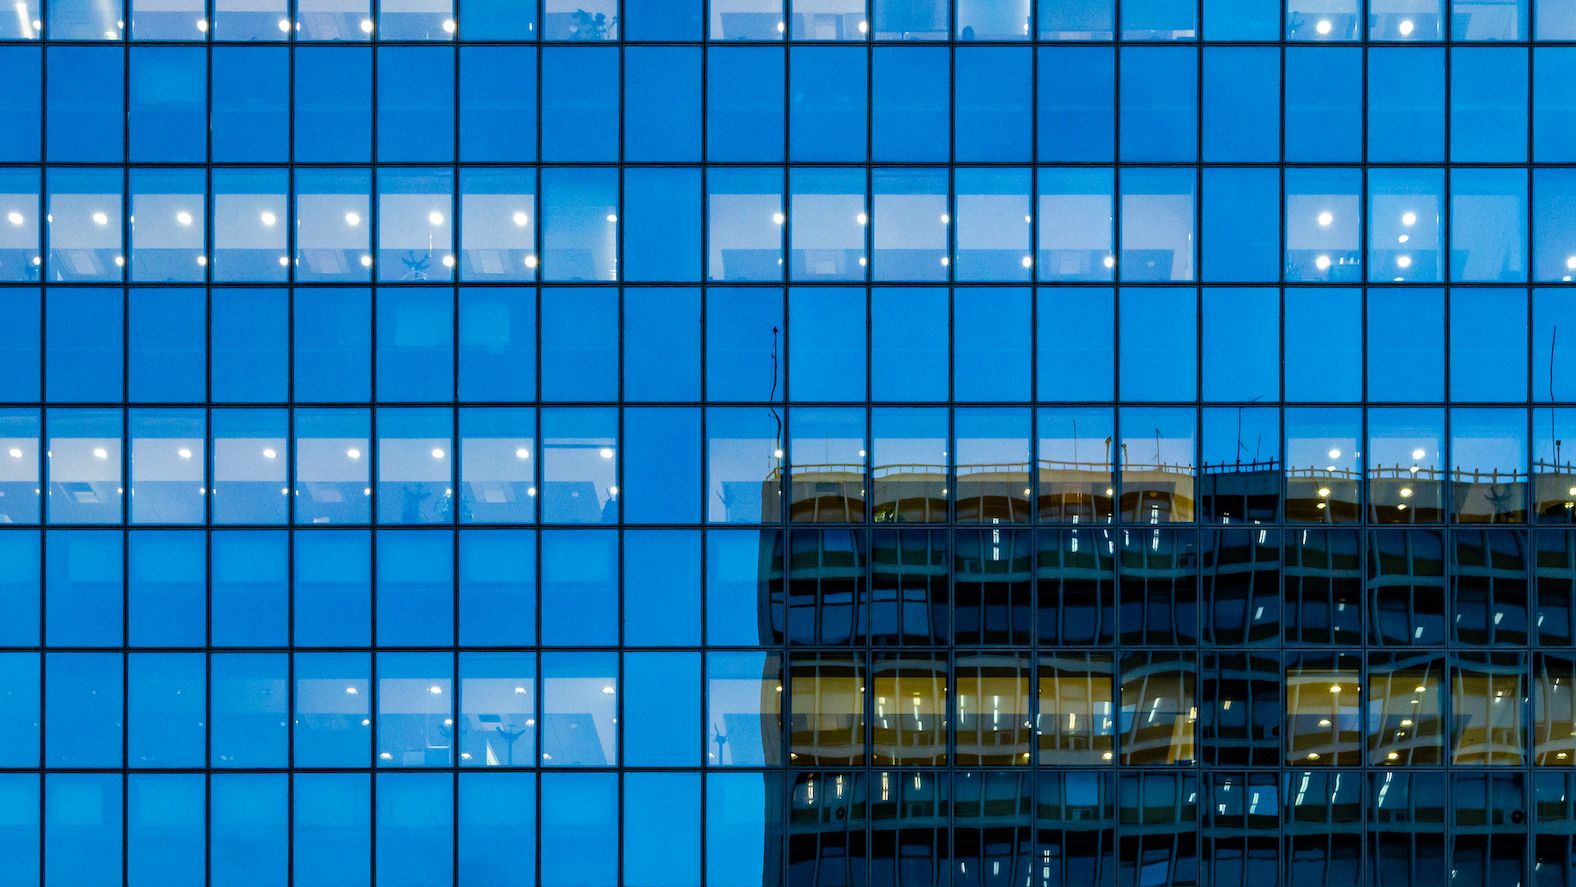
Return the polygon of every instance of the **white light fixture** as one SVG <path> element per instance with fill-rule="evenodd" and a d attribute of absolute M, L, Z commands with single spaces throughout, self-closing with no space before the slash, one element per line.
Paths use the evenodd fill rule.
<path fill-rule="evenodd" d="M 23 224 L 25 220 L 24 216 L 19 212 L 13 211 L 8 213 L 7 219 L 13 226 L 19 226 Z"/>
<path fill-rule="evenodd" d="M 176 221 L 183 226 L 188 226 L 192 224 L 193 218 L 189 212 L 183 210 L 176 213 Z"/>
<path fill-rule="evenodd" d="M 521 447 L 523 448 L 517 448 L 515 452 L 515 457 L 520 460 L 524 460 L 529 459 L 530 454 L 528 449 Z"/>
<path fill-rule="evenodd" d="M 440 212 L 432 211 L 427 217 L 430 225 L 437 226 L 442 225 L 444 221 L 444 217 Z"/>
<path fill-rule="evenodd" d="M 1327 19 L 1321 19 L 1316 23 L 1315 30 L 1320 36 L 1330 34 L 1333 28 L 1332 22 Z"/>
<path fill-rule="evenodd" d="M 1331 259 L 1326 255 L 1321 255 L 1316 258 L 1315 265 L 1317 269 L 1322 271 L 1330 268 L 1331 264 Z"/>
<path fill-rule="evenodd" d="M 599 456 L 605 460 L 610 460 L 614 458 L 614 450 L 608 447 L 604 447 L 599 450 Z"/>
<path fill-rule="evenodd" d="M 431 455 L 434 460 L 440 460 L 444 458 L 444 450 L 440 448 L 433 448 L 431 451 Z"/>
<path fill-rule="evenodd" d="M 350 460 L 359 460 L 361 457 L 361 451 L 357 448 L 352 447 L 346 450 L 346 455 Z"/>
<path fill-rule="evenodd" d="M 1417 220 L 1417 216 L 1415 212 L 1407 211 L 1401 216 L 1401 220 L 1404 225 L 1409 227 L 1415 224 Z"/>
<path fill-rule="evenodd" d="M 517 211 L 512 215 L 512 220 L 515 225 L 519 227 L 523 227 L 528 224 L 529 218 L 525 212 L 521 211 Z"/>
<path fill-rule="evenodd" d="M 345 214 L 344 219 L 348 226 L 355 227 L 359 225 L 361 221 L 361 217 L 358 212 L 350 211 Z"/>
<path fill-rule="evenodd" d="M 1406 19 L 1399 22 L 1398 30 L 1403 37 L 1411 35 L 1415 28 L 1415 26 L 1411 19 Z"/>
<path fill-rule="evenodd" d="M 360 29 L 363 33 L 370 34 L 373 32 L 374 28 L 373 22 L 369 19 L 363 19 L 360 23 Z"/>
<path fill-rule="evenodd" d="M 180 458 L 184 460 L 188 460 L 192 458 L 193 452 L 188 448 L 182 447 L 178 449 L 177 453 Z"/>
<path fill-rule="evenodd" d="M 772 220 L 774 224 L 781 225 L 785 223 L 786 219 L 785 215 L 781 211 L 772 213 Z"/>
<path fill-rule="evenodd" d="M 95 211 L 91 217 L 94 223 L 101 225 L 106 225 L 108 222 L 108 218 L 107 214 L 101 211 Z"/>
<path fill-rule="evenodd" d="M 604 219 L 609 223 L 616 223 L 618 219 L 617 215 L 610 213 Z"/>
<path fill-rule="evenodd" d="M 1397 266 L 1404 269 L 1410 267 L 1412 263 L 1412 258 L 1408 255 L 1399 255 L 1396 259 Z"/>
<path fill-rule="evenodd" d="M 263 211 L 260 215 L 260 220 L 264 226 L 273 227 L 277 221 L 276 215 L 270 211 Z"/>
<path fill-rule="evenodd" d="M 102 447 L 97 447 L 92 450 L 94 458 L 101 460 L 107 460 L 108 454 L 106 449 Z"/>
<path fill-rule="evenodd" d="M 457 23 L 452 19 L 445 19 L 441 26 L 445 33 L 454 34 L 457 29 Z"/>
<path fill-rule="evenodd" d="M 262 455 L 265 459 L 272 460 L 277 458 L 277 452 L 273 447 L 262 449 Z"/>
<path fill-rule="evenodd" d="M 1333 213 L 1326 211 L 1318 213 L 1317 222 L 1320 226 L 1329 226 L 1333 221 Z"/>

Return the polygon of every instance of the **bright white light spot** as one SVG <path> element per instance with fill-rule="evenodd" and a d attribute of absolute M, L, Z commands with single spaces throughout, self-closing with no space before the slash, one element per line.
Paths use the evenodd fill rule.
<path fill-rule="evenodd" d="M 1406 226 L 1411 226 L 1415 224 L 1417 220 L 1417 216 L 1415 212 L 1407 211 L 1401 217 L 1402 224 Z"/>
<path fill-rule="evenodd" d="M 445 255 L 441 260 L 442 265 L 447 268 L 452 268 L 455 264 L 455 258 L 451 255 Z"/>
<path fill-rule="evenodd" d="M 614 695 L 616 691 L 613 686 L 604 686 L 601 692 L 605 695 Z"/>
<path fill-rule="evenodd" d="M 772 220 L 774 224 L 781 225 L 785 223 L 786 219 L 785 215 L 781 212 L 775 212 L 772 216 Z"/>
<path fill-rule="evenodd" d="M 1328 453 L 1329 458 L 1334 459 L 1338 459 L 1341 455 L 1341 451 L 1337 448 L 1332 448 Z"/>
<path fill-rule="evenodd" d="M 602 459 L 609 460 L 614 459 L 614 450 L 608 447 L 604 447 L 599 450 L 599 455 Z"/>
<path fill-rule="evenodd" d="M 517 459 L 524 460 L 529 459 L 530 454 L 528 449 L 524 448 L 517 448 L 515 452 L 515 456 Z"/>
<path fill-rule="evenodd" d="M 95 211 L 91 217 L 94 222 L 99 225 L 106 225 L 108 222 L 108 218 L 107 214 L 101 211 Z"/>
<path fill-rule="evenodd" d="M 204 19 L 198 19 L 195 24 L 198 31 L 201 32 L 206 33 L 209 27 L 208 22 Z"/>
<path fill-rule="evenodd" d="M 92 450 L 94 458 L 101 460 L 106 460 L 108 456 L 107 450 L 101 446 Z"/>
<path fill-rule="evenodd" d="M 1330 34 L 1333 28 L 1332 22 L 1327 19 L 1322 19 L 1317 22 L 1315 27 L 1316 31 L 1319 35 L 1326 35 Z"/>
<path fill-rule="evenodd" d="M 442 686 L 434 685 L 429 687 L 428 692 L 433 695 L 441 695 L 443 691 Z"/>
<path fill-rule="evenodd" d="M 1027 268 L 1032 267 L 1033 262 L 1032 258 L 1028 256 L 1024 256 L 1020 261 L 1022 267 Z"/>
<path fill-rule="evenodd" d="M 277 458 L 277 451 L 273 448 L 266 448 L 262 450 L 262 454 L 265 459 L 272 460 Z"/>
<path fill-rule="evenodd" d="M 349 448 L 346 452 L 347 457 L 352 460 L 357 460 L 362 456 L 361 451 L 357 448 Z"/>
<path fill-rule="evenodd" d="M 1399 31 L 1402 36 L 1408 36 L 1414 31 L 1415 25 L 1410 19 L 1400 21 L 1398 28 Z"/>
<path fill-rule="evenodd" d="M 19 448 L 13 447 L 9 449 L 9 456 L 14 459 L 21 459 L 25 453 Z"/>
<path fill-rule="evenodd" d="M 1329 226 L 1333 221 L 1333 214 L 1328 211 L 1323 211 L 1318 214 L 1317 221 L 1320 226 Z"/>
<path fill-rule="evenodd" d="M 529 219 L 528 215 L 522 211 L 518 211 L 513 214 L 512 219 L 513 222 L 516 226 L 523 227 L 528 223 Z"/>
<path fill-rule="evenodd" d="M 525 267 L 534 268 L 538 267 L 539 261 L 537 257 L 533 256 L 527 256 L 524 260 Z"/>
<path fill-rule="evenodd" d="M 856 223 L 863 226 L 868 224 L 869 218 L 867 214 L 863 212 L 861 212 L 856 215 Z"/>
<path fill-rule="evenodd" d="M 19 226 L 23 224 L 25 220 L 24 216 L 19 212 L 13 211 L 8 213 L 7 219 L 13 226 Z"/>
<path fill-rule="evenodd" d="M 275 214 L 269 211 L 265 211 L 260 214 L 260 219 L 263 225 L 271 227 L 275 225 L 277 221 L 277 218 Z"/>
<path fill-rule="evenodd" d="M 1396 258 L 1397 266 L 1401 268 L 1409 268 L 1413 262 L 1409 255 L 1401 255 Z"/>
<path fill-rule="evenodd" d="M 433 448 L 431 451 L 432 458 L 436 460 L 440 460 L 444 458 L 444 450 L 440 448 Z"/>
<path fill-rule="evenodd" d="M 278 29 L 282 32 L 288 33 L 290 29 L 290 23 L 288 19 L 278 19 L 277 25 Z"/>
<path fill-rule="evenodd" d="M 176 214 L 176 219 L 179 224 L 183 226 L 190 226 L 193 222 L 193 217 L 189 212 L 181 211 Z"/>
<path fill-rule="evenodd" d="M 373 22 L 369 19 L 363 19 L 360 24 L 360 30 L 364 33 L 371 34 L 374 29 Z"/>
<path fill-rule="evenodd" d="M 360 257 L 360 264 L 364 267 L 370 268 L 374 262 L 370 255 L 364 255 Z"/>
<path fill-rule="evenodd" d="M 361 217 L 358 212 L 350 211 L 345 214 L 344 219 L 347 225 L 353 227 L 359 226 L 361 222 Z"/>
<path fill-rule="evenodd" d="M 1331 259 L 1325 255 L 1321 255 L 1316 258 L 1315 264 L 1317 269 L 1322 270 L 1327 270 L 1331 265 Z"/>
<path fill-rule="evenodd" d="M 452 19 L 445 19 L 442 24 L 442 29 L 447 33 L 454 34 L 457 29 L 457 23 Z"/>
<path fill-rule="evenodd" d="M 193 454 L 189 448 L 182 447 L 177 450 L 178 456 L 182 459 L 191 459 Z"/>
<path fill-rule="evenodd" d="M 1102 261 L 1103 266 L 1108 269 L 1114 268 L 1115 262 L 1114 256 L 1106 256 Z"/>
<path fill-rule="evenodd" d="M 444 216 L 439 212 L 433 211 L 428 214 L 428 220 L 430 225 L 437 226 L 442 225 L 444 221 Z"/>
<path fill-rule="evenodd" d="M 618 219 L 617 215 L 609 213 L 604 219 L 609 223 L 616 223 Z"/>

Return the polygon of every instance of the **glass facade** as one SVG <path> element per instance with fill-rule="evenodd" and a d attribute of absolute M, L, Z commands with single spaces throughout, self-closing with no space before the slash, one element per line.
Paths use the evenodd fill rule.
<path fill-rule="evenodd" d="M 1576 139 L 1576 4 L 1566 0 L 882 0 L 21 0 L 0 19 L 0 857 L 0 884 L 772 887 L 1139 887 L 1143 885 L 1576 885 L 1576 441 Z"/>

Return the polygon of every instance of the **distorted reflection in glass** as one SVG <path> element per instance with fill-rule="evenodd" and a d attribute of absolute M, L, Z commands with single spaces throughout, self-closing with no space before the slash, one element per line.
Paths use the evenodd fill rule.
<path fill-rule="evenodd" d="M 794 654 L 790 663 L 789 742 L 790 762 L 796 766 L 861 765 L 865 762 L 865 697 L 866 679 L 862 655 L 825 653 L 821 654 Z M 716 761 L 732 734 L 719 732 L 710 737 L 719 750 L 710 757 Z M 776 737 L 761 737 L 769 742 Z M 768 688 L 761 686 L 762 696 Z"/>
<path fill-rule="evenodd" d="M 1568 653 L 1534 653 L 1534 697 L 1533 746 L 1534 765 L 1568 767 L 1576 764 L 1572 754 L 1576 752 L 1576 660 Z"/>
<path fill-rule="evenodd" d="M 1205 409 L 1202 414 L 1203 432 L 1201 445 L 1203 520 L 1221 523 L 1262 523 L 1275 521 L 1279 512 L 1280 488 L 1280 464 L 1275 443 L 1280 438 L 1279 411 L 1273 408 L 1218 407 Z"/>
<path fill-rule="evenodd" d="M 777 765 L 781 763 L 780 741 L 783 733 L 783 681 L 781 657 L 774 653 L 744 652 L 712 652 L 707 655 L 706 759 L 708 766 L 746 766 Z M 837 683 L 843 702 L 863 698 L 863 675 L 854 664 L 851 671 L 839 671 L 843 678 L 853 675 L 858 678 L 857 684 Z M 847 717 L 858 723 L 857 740 L 847 737 L 855 745 L 848 751 L 863 755 L 863 704 L 849 710 Z M 812 686 L 810 695 L 818 697 L 819 691 Z M 795 693 L 802 692 L 795 682 Z"/>
<path fill-rule="evenodd" d="M 1031 414 L 1025 409 L 958 409 L 954 416 L 956 483 L 956 520 L 973 523 L 1026 523 L 1029 519 L 1029 505 L 1032 494 L 1029 471 Z"/>
<path fill-rule="evenodd" d="M 1445 477 L 1443 437 L 1443 410 L 1423 408 L 1372 409 L 1369 413 L 1369 442 L 1368 463 L 1370 520 L 1382 523 L 1408 523 L 1437 522 L 1443 519 Z"/>
<path fill-rule="evenodd" d="M 1075 523 L 1110 522 L 1114 503 L 1113 416 L 1110 410 L 1099 408 L 1043 408 L 1037 411 L 1037 435 L 1038 509 L 1041 519 Z"/>
<path fill-rule="evenodd" d="M 1576 410 L 1544 408 L 1532 411 L 1532 472 L 1534 520 L 1541 523 L 1568 524 L 1576 521 L 1576 444 L 1571 450 L 1566 448 L 1565 429 L 1576 428 Z"/>
<path fill-rule="evenodd" d="M 865 469 L 866 462 L 865 417 L 863 409 L 797 408 L 789 413 L 791 433 L 790 442 L 791 477 L 790 486 L 790 520 L 802 522 L 863 522 L 866 486 Z"/>
<path fill-rule="evenodd" d="M 1120 517 L 1125 521 L 1148 523 L 1190 522 L 1194 520 L 1195 414 L 1190 408 L 1123 408 L 1120 415 L 1121 438 L 1119 455 L 1121 463 Z"/>
<path fill-rule="evenodd" d="M 948 706 L 946 654 L 916 655 L 876 654 L 871 665 L 873 706 L 873 755 L 876 763 L 899 765 L 943 765 L 947 762 Z"/>
<path fill-rule="evenodd" d="M 1451 671 L 1451 709 L 1453 713 L 1451 763 L 1521 766 L 1525 759 L 1524 708 L 1527 704 L 1525 681 L 1526 656 L 1519 653 L 1455 653 Z"/>
<path fill-rule="evenodd" d="M 1096 765 L 1109 763 L 1113 757 L 1113 741 L 1115 732 L 1112 660 L 1110 654 L 1066 652 L 1042 655 L 1038 667 L 1038 707 L 1034 731 L 1041 765 Z"/>
<path fill-rule="evenodd" d="M 1197 659 L 1194 654 L 1186 652 L 1134 652 L 1121 655 L 1120 663 L 1120 699 L 1119 744 L 1121 763 L 1125 765 L 1190 765 L 1195 763 L 1198 710 L 1196 694 Z"/>
<path fill-rule="evenodd" d="M 1286 668 L 1286 760 L 1288 764 L 1303 766 L 1357 766 L 1362 762 L 1362 750 L 1360 661 L 1357 657 L 1344 654 L 1311 654 L 1289 655 Z"/>
<path fill-rule="evenodd" d="M 1374 654 L 1369 655 L 1367 744 L 1369 765 L 1377 766 L 1440 765 L 1443 761 L 1444 735 L 1444 660 L 1436 654 Z"/>
<path fill-rule="evenodd" d="M 1527 488 L 1525 431 L 1526 415 L 1523 410 L 1453 409 L 1450 416 L 1453 513 L 1456 521 L 1463 523 L 1519 523 L 1526 521 L 1526 498 Z"/>

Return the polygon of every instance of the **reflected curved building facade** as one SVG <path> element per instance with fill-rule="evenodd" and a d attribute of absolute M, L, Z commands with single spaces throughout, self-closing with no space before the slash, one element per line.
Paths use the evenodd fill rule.
<path fill-rule="evenodd" d="M 163 887 L 612 887 L 1573 887 L 1576 883 L 1576 454 L 1576 3 L 1550 0 L 18 0 L 0 21 L 0 884 Z"/>

